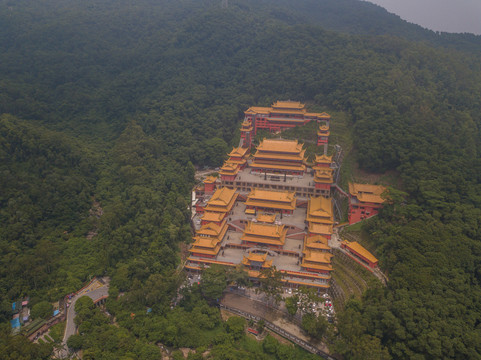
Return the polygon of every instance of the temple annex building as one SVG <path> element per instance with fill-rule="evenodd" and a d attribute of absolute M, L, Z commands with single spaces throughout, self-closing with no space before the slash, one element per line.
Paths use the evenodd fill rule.
<path fill-rule="evenodd" d="M 273 267 L 282 272 L 285 285 L 290 287 L 309 286 L 323 292 L 329 289 L 332 269 L 331 260 L 333 256 L 330 244 L 336 222 L 332 197 L 336 187 L 334 180 L 339 167 L 333 162 L 333 156 L 326 155 L 329 135 L 330 116 L 325 113 L 309 113 L 301 102 L 279 101 L 268 107 L 252 107 L 247 110 L 241 128 L 241 143 L 228 154 L 228 158 L 218 172 L 218 177 L 209 176 L 195 189 L 193 219 L 195 234 L 185 267 L 190 271 L 200 271 L 211 264 L 235 267 L 242 264 L 254 283 L 262 276 L 262 269 Z M 310 162 L 306 159 L 304 145 L 296 140 L 263 139 L 254 150 L 252 141 L 258 129 L 264 129 L 274 133 L 311 121 L 318 122 L 317 143 L 322 153 Z M 357 211 L 364 207 L 363 218 L 375 213 L 382 203 L 366 210 L 365 200 L 372 204 L 375 199 L 364 188 L 354 185 L 349 187 L 352 212 L 349 219 L 358 219 Z M 372 260 L 355 244 L 352 250 L 366 259 Z"/>

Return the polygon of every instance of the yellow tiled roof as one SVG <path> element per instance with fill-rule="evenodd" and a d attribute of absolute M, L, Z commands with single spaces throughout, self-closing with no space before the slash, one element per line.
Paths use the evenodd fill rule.
<path fill-rule="evenodd" d="M 217 177 L 213 176 L 207 176 L 204 180 L 203 182 L 206 183 L 213 183 L 217 181 Z"/>
<path fill-rule="evenodd" d="M 311 197 L 308 202 L 307 217 L 307 221 L 313 221 L 327 223 L 333 223 L 333 206 L 331 198 L 326 198 L 321 196 L 319 197 Z"/>
<path fill-rule="evenodd" d="M 214 237 L 223 236 L 227 230 L 228 227 L 226 218 L 220 225 L 218 225 L 214 222 L 210 222 L 203 225 L 201 227 L 196 233 L 196 236 L 200 235 L 204 235 Z"/>
<path fill-rule="evenodd" d="M 295 210 L 296 206 L 295 205 L 295 200 L 291 203 L 286 203 L 270 201 L 264 200 L 264 201 L 252 199 L 247 199 L 245 203 L 247 206 L 251 206 L 253 207 L 270 209 L 289 210 Z"/>
<path fill-rule="evenodd" d="M 300 102 L 296 101 L 278 101 L 273 104 L 272 103 L 272 108 L 280 108 L 285 109 L 283 108 L 294 109 L 298 109 L 300 110 L 305 108 L 305 105 Z"/>
<path fill-rule="evenodd" d="M 309 232 L 316 234 L 326 234 L 328 235 L 333 233 L 333 227 L 332 225 L 310 222 L 308 228 Z"/>
<path fill-rule="evenodd" d="M 254 278 L 259 278 L 261 275 L 260 271 L 252 270 L 247 270 L 247 272 L 249 276 L 249 277 Z"/>
<path fill-rule="evenodd" d="M 290 203 L 294 200 L 295 201 L 295 191 L 284 191 L 266 190 L 257 188 L 253 188 L 249 194 L 247 199 L 263 200 Z"/>
<path fill-rule="evenodd" d="M 331 248 L 328 244 L 328 239 L 323 236 L 319 235 L 314 235 L 316 236 L 305 237 L 304 244 L 304 248 L 318 249 L 321 250 L 330 250 Z"/>
<path fill-rule="evenodd" d="M 262 114 L 269 114 L 269 113 L 271 109 L 270 107 L 257 107 L 253 106 L 255 107 L 251 107 L 244 113 L 255 114 L 259 113 Z"/>
<path fill-rule="evenodd" d="M 249 221 L 246 226 L 244 233 L 254 234 L 257 235 L 271 237 L 281 237 L 286 230 L 284 225 L 274 225 L 262 223 L 256 223 Z"/>
<path fill-rule="evenodd" d="M 225 214 L 216 212 L 205 211 L 202 217 L 200 218 L 204 221 L 207 221 L 218 222 L 222 220 Z"/>
<path fill-rule="evenodd" d="M 250 167 L 255 168 L 269 169 L 276 170 L 283 170 L 300 171 L 304 171 L 306 167 L 302 164 L 296 165 L 278 164 L 270 162 L 271 163 L 254 162 L 250 164 Z"/>
<path fill-rule="evenodd" d="M 233 159 L 231 158 L 227 161 L 229 161 L 229 163 L 237 166 L 245 164 L 248 161 L 244 158 L 242 158 L 239 160 Z"/>
<path fill-rule="evenodd" d="M 329 264 L 327 265 L 322 264 L 314 262 L 310 262 L 307 260 L 303 260 L 301 264 L 301 267 L 313 268 L 314 269 L 328 271 L 332 271 L 333 269 L 332 265 Z"/>
<path fill-rule="evenodd" d="M 248 206 L 260 207 L 276 209 L 293 210 L 296 208 L 296 203 L 295 192 L 287 191 L 263 190 L 264 189 L 253 188 L 249 194 L 245 203 Z"/>
<path fill-rule="evenodd" d="M 315 176 L 321 178 L 332 178 L 334 169 L 333 169 L 329 167 L 316 167 L 316 169 Z"/>
<path fill-rule="evenodd" d="M 220 261 L 209 259 L 199 259 L 191 257 L 190 256 L 187 260 L 194 262 L 204 263 L 209 264 L 216 264 L 228 266 L 236 266 L 236 264 L 229 262 Z"/>
<path fill-rule="evenodd" d="M 315 172 L 314 182 L 332 183 L 333 181 L 333 169 L 326 167 L 314 166 Z"/>
<path fill-rule="evenodd" d="M 263 244 L 274 245 L 282 246 L 285 242 L 285 237 L 279 238 L 275 238 L 263 237 L 253 236 L 248 234 L 244 234 L 241 238 L 242 241 L 244 241 Z"/>
<path fill-rule="evenodd" d="M 272 265 L 272 260 L 266 260 L 267 258 L 267 253 L 262 254 L 252 253 L 251 253 L 247 255 L 249 256 L 244 256 L 242 262 L 242 264 L 249 266 L 250 264 L 251 266 L 251 262 L 258 262 L 262 263 L 262 267 L 271 267 Z"/>
<path fill-rule="evenodd" d="M 217 189 L 214 193 L 211 198 L 208 202 L 205 208 L 206 211 L 230 211 L 238 195 L 236 193 L 236 189 L 230 189 L 226 187 L 222 187 L 224 188 Z"/>
<path fill-rule="evenodd" d="M 371 262 L 374 263 L 378 262 L 378 259 L 361 245 L 357 242 L 350 242 L 346 240 L 345 239 L 342 243 L 346 245 L 349 249 L 351 249 L 365 258 Z"/>
<path fill-rule="evenodd" d="M 270 223 L 274 223 L 276 218 L 276 216 L 275 215 L 265 214 L 259 214 L 257 217 L 257 221 L 259 222 Z"/>
<path fill-rule="evenodd" d="M 303 118 L 280 118 L 270 115 L 270 117 L 266 118 L 270 121 L 275 122 L 288 122 L 293 123 L 298 122 L 303 124 L 306 120 Z M 300 111 L 296 110 L 282 110 L 283 115 L 284 114 L 286 113 L 295 114 L 302 114 Z"/>
<path fill-rule="evenodd" d="M 189 250 L 189 252 L 194 253 L 206 254 L 210 255 L 214 255 L 214 256 L 218 254 L 220 250 L 220 243 L 218 243 L 213 246 L 206 246 L 194 244 Z"/>
<path fill-rule="evenodd" d="M 247 148 L 237 147 L 238 148 L 233 148 L 233 150 L 227 155 L 230 157 L 242 157 L 246 154 L 248 150 Z"/>
<path fill-rule="evenodd" d="M 233 171 L 238 170 L 238 166 L 237 163 L 232 162 L 231 160 L 226 160 L 221 168 L 221 171 Z"/>
<path fill-rule="evenodd" d="M 318 251 L 314 250 L 303 250 L 304 256 L 305 254 L 304 259 L 305 261 L 321 263 L 325 264 L 329 264 L 331 263 L 331 259 L 333 256 L 331 253 L 327 252 Z"/>
<path fill-rule="evenodd" d="M 364 202 L 376 203 L 380 204 L 385 202 L 385 198 L 384 200 L 380 195 L 386 191 L 386 187 L 379 185 L 363 184 L 353 183 L 349 183 L 349 192 L 351 196 L 355 196 L 359 201 Z"/>
<path fill-rule="evenodd" d="M 218 205 L 225 206 L 229 204 L 232 199 L 236 195 L 234 189 L 230 189 L 226 187 L 224 187 L 215 191 L 215 192 L 209 201 L 210 204 L 214 205 Z"/>
<path fill-rule="evenodd" d="M 264 262 L 267 258 L 267 253 L 260 254 L 258 253 L 249 253 L 247 257 L 245 255 L 244 257 L 251 261 L 262 262 Z"/>
<path fill-rule="evenodd" d="M 289 153 L 276 154 L 272 153 L 267 153 L 263 151 L 257 151 L 253 156 L 256 161 L 260 159 L 273 159 L 277 160 L 296 161 L 303 161 L 304 159 L 305 150 L 304 149 L 297 153 L 293 154 Z"/>
<path fill-rule="evenodd" d="M 332 156 L 328 156 L 323 154 L 324 155 L 316 155 L 315 158 L 315 162 L 318 163 L 332 163 Z"/>
<path fill-rule="evenodd" d="M 228 166 L 224 165 L 219 172 L 219 174 L 224 175 L 236 175 L 239 171 L 238 167 L 235 165 L 233 166 L 229 164 Z"/>
<path fill-rule="evenodd" d="M 311 117 L 315 117 L 323 119 L 330 119 L 330 115 L 324 112 L 322 113 L 311 113 L 306 111 L 305 105 L 299 102 L 293 101 L 277 101 L 270 107 L 264 107 L 254 106 L 245 111 L 245 114 L 265 114 L 269 115 L 271 113 L 300 114 L 304 116 Z M 290 120 L 294 121 L 299 119 L 292 118 Z"/>
<path fill-rule="evenodd" d="M 300 153 L 302 150 L 302 145 L 296 140 L 272 139 L 264 139 L 257 148 L 258 151 L 267 151 L 283 153 Z"/>
<path fill-rule="evenodd" d="M 321 284 L 306 282 L 298 280 L 292 279 L 282 279 L 283 282 L 300 285 L 307 286 L 322 288 L 330 288 L 330 285 L 328 284 Z"/>
<path fill-rule="evenodd" d="M 220 243 L 219 239 L 215 238 L 203 237 L 197 237 L 195 241 L 192 245 L 193 247 L 197 247 L 212 248 L 216 247 Z"/>

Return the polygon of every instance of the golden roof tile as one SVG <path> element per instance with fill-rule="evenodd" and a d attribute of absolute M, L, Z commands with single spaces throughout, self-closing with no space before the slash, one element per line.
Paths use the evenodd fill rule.
<path fill-rule="evenodd" d="M 246 154 L 248 150 L 248 148 L 236 147 L 238 148 L 233 148 L 233 150 L 227 155 L 230 157 L 244 157 Z"/>
<path fill-rule="evenodd" d="M 324 154 L 322 155 L 316 155 L 315 158 L 315 162 L 318 163 L 332 163 L 332 155 L 330 156 L 324 155 Z"/>
<path fill-rule="evenodd" d="M 354 183 L 349 183 L 349 192 L 351 196 L 357 197 L 358 200 L 362 202 L 367 202 L 379 204 L 384 203 L 385 199 L 381 195 L 386 191 L 386 187 L 379 185 L 364 184 Z"/>
<path fill-rule="evenodd" d="M 300 153 L 302 150 L 302 145 L 296 140 L 272 139 L 264 139 L 257 148 L 258 151 L 265 151 L 285 153 Z"/>
<path fill-rule="evenodd" d="M 205 211 L 203 215 L 201 216 L 201 220 L 206 221 L 219 222 L 223 219 L 225 214 L 217 212 L 215 212 Z"/>
<path fill-rule="evenodd" d="M 329 235 L 333 233 L 333 226 L 329 224 L 324 224 L 320 223 L 310 222 L 308 228 L 309 232 L 314 234 Z"/>
<path fill-rule="evenodd" d="M 222 187 L 224 188 L 217 189 L 214 193 L 211 198 L 208 202 L 208 205 L 227 207 L 232 202 L 232 200 L 236 198 L 236 189 L 230 189 L 226 187 Z"/>
<path fill-rule="evenodd" d="M 260 214 L 257 216 L 257 220 L 258 222 L 271 223 L 271 224 L 275 222 L 276 218 L 276 215 L 266 214 Z"/>
<path fill-rule="evenodd" d="M 316 218 L 320 218 L 327 219 L 324 221 L 320 220 L 316 222 L 333 223 L 333 206 L 331 198 L 326 198 L 321 196 L 319 197 L 311 197 L 308 202 L 307 217 L 307 221 L 316 221 Z"/>
<path fill-rule="evenodd" d="M 206 183 L 215 183 L 217 181 L 217 177 L 213 176 L 207 176 L 204 180 L 203 182 Z"/>
<path fill-rule="evenodd" d="M 357 242 L 350 242 L 346 240 L 345 240 L 341 243 L 343 244 L 349 249 L 351 249 L 365 258 L 369 261 L 373 263 L 379 262 L 378 261 L 378 259 L 371 253 L 360 244 Z"/>
<path fill-rule="evenodd" d="M 300 110 L 305 108 L 305 105 L 300 102 L 296 101 L 276 101 L 276 102 L 272 104 L 272 108 L 279 109 L 295 109 Z"/>

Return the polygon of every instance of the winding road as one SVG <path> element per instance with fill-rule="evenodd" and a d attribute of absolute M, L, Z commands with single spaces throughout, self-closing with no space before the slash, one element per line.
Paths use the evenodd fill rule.
<path fill-rule="evenodd" d="M 63 347 L 58 354 L 58 358 L 68 358 L 69 354 L 69 350 L 67 345 L 67 341 L 70 336 L 76 333 L 77 328 L 74 322 L 75 314 L 76 316 L 75 308 L 75 304 L 78 299 L 84 296 L 90 297 L 94 302 L 99 299 L 103 297 L 108 295 L 109 285 L 109 281 L 104 279 L 101 283 L 97 280 L 96 280 L 83 289 L 71 299 L 70 305 L 67 309 L 66 318 L 66 324 L 65 331 L 62 343 Z"/>

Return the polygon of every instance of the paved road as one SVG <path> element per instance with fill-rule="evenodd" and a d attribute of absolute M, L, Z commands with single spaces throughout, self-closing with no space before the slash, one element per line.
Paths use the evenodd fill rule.
<path fill-rule="evenodd" d="M 68 357 L 68 351 L 67 342 L 68 338 L 76 332 L 76 326 L 74 322 L 75 314 L 75 304 L 78 299 L 84 296 L 88 296 L 94 301 L 104 296 L 108 295 L 109 286 L 107 282 L 106 284 L 102 286 L 92 290 L 88 288 L 79 293 L 78 295 L 71 299 L 71 302 L 66 315 L 66 326 L 64 336 L 62 343 L 64 349 L 60 351 L 58 357 L 63 358 Z"/>

